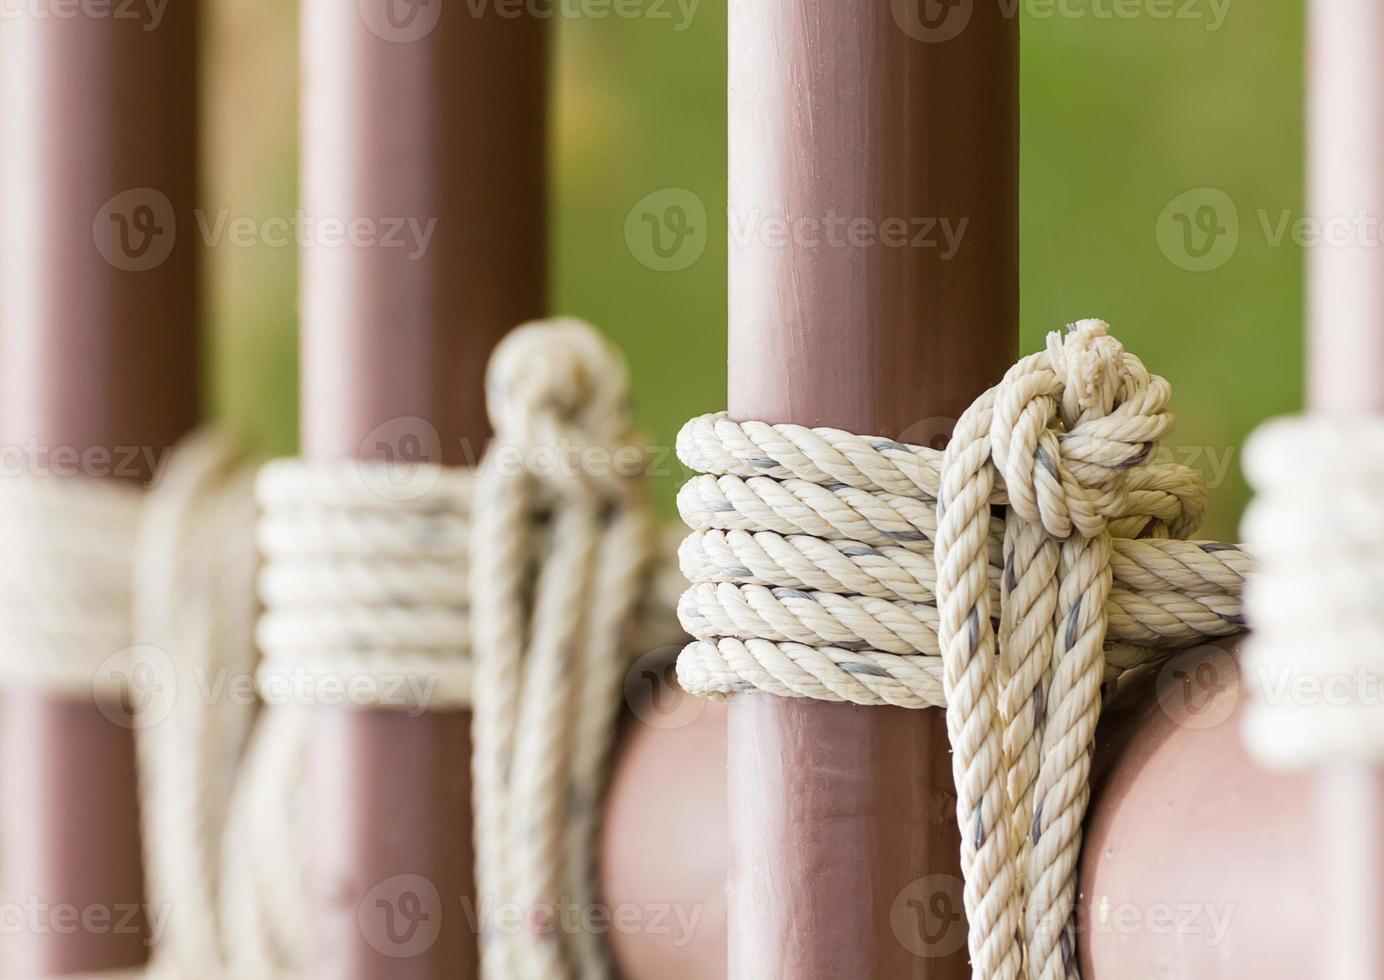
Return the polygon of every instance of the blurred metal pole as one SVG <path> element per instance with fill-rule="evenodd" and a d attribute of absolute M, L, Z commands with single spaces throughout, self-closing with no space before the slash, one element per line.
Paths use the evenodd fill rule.
<path fill-rule="evenodd" d="M 941 444 L 956 417 L 1015 360 L 1018 322 L 1018 21 L 991 3 L 932 5 L 874 0 L 731 1 L 729 27 L 730 219 L 753 233 L 731 237 L 728 408 L 734 418 L 822 426 Z M 859 706 L 746 694 L 729 701 L 729 959 L 731 980 L 927 977 L 969 978 L 952 781 L 943 711 Z M 807 232 L 776 236 L 768 221 Z"/>
<path fill-rule="evenodd" d="M 84 475 L 146 481 L 169 448 L 195 424 L 199 409 L 197 284 L 199 246 L 193 212 L 197 190 L 198 2 L 182 0 L 169 5 L 35 6 L 0 21 L 0 111 L 4 111 L 0 189 L 4 252 L 0 264 L 0 439 L 10 460 L 22 459 L 43 473 L 80 469 Z M 0 889 L 6 903 L 23 903 L 23 928 L 6 936 L 1 966 L 6 975 L 36 976 L 138 965 L 146 955 L 133 736 L 122 707 L 11 689 L 0 697 Z M 59 921 L 73 910 L 77 921 Z"/>
<path fill-rule="evenodd" d="M 545 21 L 495 5 L 426 0 L 305 0 L 302 15 L 302 202 L 308 219 L 371 230 L 370 241 L 309 241 L 302 253 L 302 451 L 309 457 L 475 462 L 489 434 L 482 381 L 488 355 L 506 329 L 545 310 Z M 423 714 L 321 707 L 314 714 L 314 909 L 317 929 L 313 975 L 324 980 L 464 980 L 477 976 L 477 920 L 498 896 L 475 896 L 472 867 L 469 712 Z"/>
<path fill-rule="evenodd" d="M 1320 222 L 1364 220 L 1347 243 L 1325 241 L 1308 250 L 1309 410 L 1324 413 L 1384 413 L 1384 246 L 1379 237 L 1384 214 L 1384 7 L 1375 0 L 1314 0 L 1310 5 L 1308 63 L 1308 155 L 1309 213 Z M 1318 801 L 1325 848 L 1328 913 L 1331 980 L 1373 980 L 1384 975 L 1384 774 L 1372 767 L 1344 764 L 1325 769 L 1319 776 Z"/>

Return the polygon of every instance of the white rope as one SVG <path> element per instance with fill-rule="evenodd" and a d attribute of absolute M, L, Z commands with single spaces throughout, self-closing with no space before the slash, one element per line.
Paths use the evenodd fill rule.
<path fill-rule="evenodd" d="M 255 634 L 266 659 L 260 668 L 260 687 L 267 704 L 302 704 L 322 702 L 415 711 L 470 706 L 471 666 L 467 580 L 472 476 L 463 470 L 420 464 L 292 460 L 272 461 L 261 470 L 257 490 L 263 513 L 257 536 L 266 560 L 259 591 L 266 608 Z"/>
<path fill-rule="evenodd" d="M 134 551 L 134 634 L 147 652 L 143 666 L 152 678 L 136 716 L 142 822 L 148 899 L 169 916 L 152 959 L 154 968 L 206 967 L 227 961 L 228 949 L 218 922 L 223 838 L 242 753 L 255 718 L 255 704 L 247 698 L 232 698 L 230 685 L 253 674 L 254 652 L 251 629 L 256 609 L 253 585 L 257 561 L 252 532 L 255 514 L 248 470 L 236 470 L 234 447 L 215 435 L 196 435 L 173 455 L 159 483 L 146 495 Z"/>
<path fill-rule="evenodd" d="M 475 473 L 426 465 L 283 460 L 264 466 L 254 483 L 262 513 L 226 442 L 204 435 L 179 448 L 159 483 L 149 492 L 105 480 L 0 480 L 0 542 L 25 561 L 9 562 L 0 592 L 0 681 L 110 700 L 139 683 L 136 714 L 149 899 L 170 914 L 148 969 L 99 974 L 103 980 L 123 977 L 285 978 L 311 976 L 311 920 L 305 854 L 311 831 L 304 793 L 308 762 L 307 706 L 320 702 L 415 712 L 476 705 L 477 839 L 483 901 L 515 902 L 527 912 L 531 930 L 481 938 L 489 979 L 602 978 L 611 975 L 599 930 L 582 924 L 596 909 L 596 839 L 606 762 L 633 653 L 676 640 L 673 562 L 663 558 L 643 491 L 644 451 L 633 435 L 620 356 L 589 327 L 567 320 L 519 328 L 497 351 L 487 380 L 497 438 L 478 479 Z M 264 656 L 257 670 L 251 624 L 255 621 L 257 544 L 266 562 L 257 572 L 264 611 L 253 633 Z M 473 633 L 482 677 L 473 679 Z M 245 697 L 255 678 L 260 698 Z"/>
<path fill-rule="evenodd" d="M 1247 588 L 1246 602 L 1255 629 L 1247 646 L 1242 674 L 1253 694 L 1243 727 L 1248 748 L 1265 764 L 1286 769 L 1348 760 L 1377 765 L 1384 757 L 1384 615 L 1384 579 L 1378 557 L 1384 549 L 1384 510 L 1380 507 L 1384 475 L 1384 422 L 1370 417 L 1311 416 L 1270 422 L 1252 436 L 1245 451 L 1245 472 L 1256 494 L 1244 518 L 1243 529 L 1262 564 Z"/>
<path fill-rule="evenodd" d="M 0 682 L 11 687 L 31 687 L 76 697 L 120 698 L 132 662 L 131 581 L 135 533 L 143 496 L 137 486 L 111 480 L 41 476 L 14 476 L 0 479 L 0 545 L 11 558 L 0 567 L 0 628 L 6 642 L 0 646 Z"/>
<path fill-rule="evenodd" d="M 102 980 L 125 978 L 272 977 L 276 971 L 240 968 L 263 938 L 258 931 L 223 931 L 224 898 L 235 892 L 243 871 L 273 858 L 259 844 L 284 837 L 290 814 L 300 809 L 298 781 L 282 782 L 259 799 L 259 819 L 273 824 L 273 834 L 249 838 L 231 817 L 238 799 L 259 782 L 240 759 L 258 708 L 246 691 L 254 669 L 254 508 L 249 471 L 235 468 L 235 448 L 216 435 L 197 434 L 178 447 L 150 491 L 108 480 L 18 479 L 0 481 L 0 536 L 27 559 L 6 564 L 11 573 L 25 567 L 33 574 L 8 576 L 0 593 L 0 627 L 6 639 L 0 673 L 4 681 L 104 701 L 136 730 L 147 899 L 165 920 L 149 967 L 94 974 Z M 305 893 L 292 873 L 300 860 L 274 865 L 273 880 L 240 897 L 253 908 L 275 898 L 285 907 L 302 909 Z M 298 844 L 280 849 L 297 855 Z"/>
<path fill-rule="evenodd" d="M 581 924 L 594 911 L 597 826 L 606 760 L 620 707 L 623 671 L 629 663 L 655 553 L 655 533 L 643 493 L 643 452 L 633 435 L 625 370 L 618 353 L 585 324 L 560 320 L 519 327 L 496 350 L 486 379 L 495 437 L 477 480 L 472 585 L 476 657 L 475 750 L 477 874 L 482 899 L 517 904 L 527 925 L 520 931 L 493 930 L 482 934 L 482 974 L 489 980 L 593 980 L 611 975 L 606 952 L 594 929 Z"/>
<path fill-rule="evenodd" d="M 1100 321 L 1085 321 L 1017 365 L 961 417 L 946 453 L 843 432 L 706 417 L 687 424 L 679 438 L 679 457 L 700 475 L 683 487 L 678 507 L 693 532 L 681 549 L 681 565 L 691 584 L 679 607 L 683 624 L 697 639 L 679 657 L 678 678 L 689 692 L 718 698 L 753 689 L 786 696 L 912 707 L 947 706 L 957 788 L 973 971 L 982 980 L 1075 977 L 1076 962 L 1071 920 L 1090 753 L 1103 681 L 1169 650 L 1244 628 L 1240 596 L 1251 559 L 1233 546 L 1179 540 L 1195 530 L 1205 507 L 1201 482 L 1185 467 L 1144 465 L 1170 426 L 1168 385 L 1122 349 Z"/>

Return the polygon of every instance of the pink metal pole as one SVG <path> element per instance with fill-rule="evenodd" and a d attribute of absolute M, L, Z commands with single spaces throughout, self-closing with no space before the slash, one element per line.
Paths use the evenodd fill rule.
<path fill-rule="evenodd" d="M 4 255 L 0 262 L 0 440 L 9 467 L 20 459 L 37 474 L 147 480 L 168 449 L 196 424 L 199 407 L 196 199 L 198 151 L 196 120 L 198 10 L 196 0 L 171 4 L 9 5 L 0 17 L 0 99 L 2 106 L 0 205 L 4 226 Z M 0 975 L 30 977 L 133 966 L 147 954 L 143 904 L 134 738 L 120 705 L 15 688 L 0 695 L 0 892 L 6 905 Z"/>
<path fill-rule="evenodd" d="M 546 21 L 498 5 L 432 0 L 305 0 L 303 7 L 302 200 L 309 219 L 357 229 L 352 241 L 310 243 L 302 253 L 303 454 L 316 459 L 424 459 L 453 466 L 475 461 L 489 435 L 482 382 L 490 351 L 509 327 L 544 312 L 546 283 L 544 118 Z M 314 716 L 313 775 L 317 821 L 312 853 L 317 960 L 312 975 L 323 980 L 467 980 L 476 976 L 479 917 L 488 913 L 487 897 L 474 895 L 470 825 L 470 712 L 441 710 L 412 717 L 401 711 L 320 707 Z"/>
<path fill-rule="evenodd" d="M 1380 240 L 1380 223 L 1384 216 L 1384 9 L 1376 0 L 1313 0 L 1310 6 L 1308 85 L 1309 209 L 1317 220 L 1355 229 L 1346 241 L 1325 241 L 1308 252 L 1309 410 L 1322 413 L 1384 413 L 1384 244 Z M 1384 798 L 1384 772 L 1372 767 L 1343 763 L 1326 769 L 1319 775 L 1317 792 L 1325 849 L 1328 913 L 1331 980 L 1373 980 L 1384 975 Z"/>

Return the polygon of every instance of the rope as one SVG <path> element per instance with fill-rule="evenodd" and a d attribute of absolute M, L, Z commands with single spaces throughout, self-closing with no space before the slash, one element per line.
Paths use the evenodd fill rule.
<path fill-rule="evenodd" d="M 1281 769 L 1352 761 L 1373 765 L 1384 759 L 1384 733 L 1378 639 L 1384 628 L 1378 555 L 1384 547 L 1384 529 L 1378 488 L 1384 473 L 1384 425 L 1369 417 L 1312 416 L 1272 421 L 1253 434 L 1245 452 L 1245 472 L 1256 493 L 1242 525 L 1262 564 L 1247 588 L 1246 603 L 1256 628 L 1246 647 L 1244 672 L 1255 694 L 1244 717 L 1246 745 L 1262 763 Z"/>
<path fill-rule="evenodd" d="M 585 919 L 595 908 L 597 827 L 605 766 L 621 703 L 622 680 L 639 626 L 655 554 L 655 530 L 643 493 L 644 454 L 632 431 L 625 369 L 618 353 L 583 323 L 561 320 L 519 327 L 497 349 L 487 374 L 487 394 L 496 436 L 477 476 L 472 571 L 473 625 L 476 656 L 475 755 L 477 871 L 480 894 L 515 904 L 524 912 L 525 929 L 482 934 L 482 974 L 489 980 L 548 980 L 607 977 L 612 973 L 606 950 Z"/>
<path fill-rule="evenodd" d="M 177 974 L 179 966 L 221 964 L 230 955 L 219 925 L 222 847 L 240 760 L 256 716 L 253 702 L 214 694 L 212 685 L 250 676 L 255 664 L 251 628 L 256 610 L 253 582 L 258 562 L 251 534 L 255 517 L 249 471 L 235 468 L 235 447 L 219 436 L 204 433 L 187 440 L 172 457 L 160 481 L 146 495 L 134 541 L 133 632 L 146 653 L 141 666 L 153 682 L 144 684 L 135 720 L 148 900 L 169 913 L 150 967 Z"/>
<path fill-rule="evenodd" d="M 40 476 L 15 476 L 0 479 L 0 546 L 13 557 L 0 568 L 0 626 L 6 642 L 0 649 L 0 678 L 6 686 L 35 688 L 76 697 L 119 698 L 132 661 L 131 589 L 135 532 L 144 495 L 135 486 L 110 480 Z"/>
<path fill-rule="evenodd" d="M 413 711 L 469 707 L 471 699 L 470 617 L 467 585 L 472 477 L 468 471 L 425 464 L 287 459 L 270 462 L 260 472 L 256 490 L 263 512 L 257 534 L 266 562 L 260 581 L 260 596 L 266 608 L 255 634 L 265 657 L 258 683 L 266 702 L 301 704 L 322 702 Z"/>
<path fill-rule="evenodd" d="M 308 766 L 308 705 L 333 704 L 414 712 L 474 706 L 478 864 L 483 896 L 526 909 L 527 931 L 481 936 L 487 978 L 606 978 L 612 971 L 598 930 L 585 921 L 596 909 L 596 839 L 606 762 L 621 706 L 624 671 L 635 653 L 673 640 L 675 589 L 643 492 L 644 452 L 632 433 L 625 370 L 619 355 L 584 323 L 554 321 L 520 328 L 496 351 L 487 380 L 496 440 L 480 473 L 427 465 L 279 460 L 262 467 L 257 478 L 235 468 L 233 448 L 218 438 L 200 435 L 179 448 L 157 485 L 147 493 L 112 481 L 21 479 L 0 481 L 0 541 L 25 560 L 6 564 L 0 598 L 0 681 L 112 701 L 134 693 L 149 900 L 170 913 L 149 967 L 99 977 L 296 977 L 310 975 L 311 910 L 304 852 L 311 830 L 304 788 Z M 234 696 L 249 677 L 256 678 L 259 699 Z M 251 637 L 257 597 L 265 608 Z"/>
<path fill-rule="evenodd" d="M 237 833 L 234 799 L 256 780 L 239 762 L 257 712 L 253 700 L 228 696 L 237 677 L 249 677 L 255 660 L 249 626 L 255 617 L 253 508 L 248 471 L 237 469 L 235 448 L 217 435 L 202 433 L 183 442 L 149 491 L 110 480 L 13 478 L 0 481 L 0 536 L 26 560 L 11 563 L 0 594 L 0 627 L 6 638 L 0 666 L 2 681 L 100 701 L 135 730 L 147 894 L 152 906 L 168 913 L 149 967 L 94 974 L 106 980 L 129 977 L 273 976 L 269 971 L 239 971 L 243 950 L 256 946 L 257 933 L 224 933 L 220 915 L 248 854 L 267 856 L 265 850 L 223 848 Z M 284 903 L 301 907 L 305 891 L 295 890 L 291 863 L 277 867 L 272 891 L 262 888 L 247 900 L 262 903 L 266 894 L 291 895 Z M 275 816 L 277 838 L 297 797 L 281 784 L 266 811 Z"/>
<path fill-rule="evenodd" d="M 973 972 L 985 980 L 1076 976 L 1072 911 L 1081 826 L 1088 795 L 1089 756 L 1104 681 L 1209 636 L 1229 635 L 1244 628 L 1240 596 L 1251 559 L 1231 545 L 1186 541 L 1204 512 L 1204 489 L 1190 469 L 1147 463 L 1171 424 L 1168 385 L 1118 344 L 1101 321 L 1084 321 L 1017 365 L 961 417 L 946 452 L 833 430 L 733 421 L 718 414 L 691 421 L 678 437 L 679 458 L 699 473 L 679 493 L 679 510 L 692 532 L 679 553 L 690 586 L 678 610 L 694 640 L 678 659 L 678 679 L 689 692 L 717 698 L 746 690 L 861 704 L 948 708 Z"/>

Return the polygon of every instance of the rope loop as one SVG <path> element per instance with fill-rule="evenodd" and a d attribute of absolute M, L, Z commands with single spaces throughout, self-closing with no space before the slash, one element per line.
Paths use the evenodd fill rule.
<path fill-rule="evenodd" d="M 644 451 L 635 437 L 631 417 L 628 374 L 620 352 L 587 324 L 574 319 L 555 319 L 520 325 L 499 344 L 490 362 L 486 378 L 489 412 L 496 435 L 496 447 L 488 456 L 488 465 L 500 468 L 506 476 L 523 475 L 537 480 L 553 494 L 594 494 L 608 500 L 625 500 L 644 473 Z"/>
<path fill-rule="evenodd" d="M 985 980 L 1075 977 L 1075 870 L 1088 791 L 1089 757 L 1105 681 L 1174 649 L 1242 629 L 1241 592 L 1250 557 L 1232 546 L 1181 540 L 1195 530 L 1205 510 L 1205 487 L 1188 468 L 1150 463 L 1171 426 L 1169 385 L 1123 348 L 1103 321 L 1085 320 L 1049 337 L 1045 349 L 1021 360 L 963 413 L 944 452 L 828 429 L 732 421 L 720 415 L 690 421 L 678 438 L 679 458 L 700 474 L 681 489 L 678 509 L 693 532 L 679 553 L 689 587 L 678 616 L 695 639 L 679 657 L 678 678 L 688 692 L 722 698 L 741 691 L 905 707 L 945 706 L 951 743 L 973 970 Z"/>
<path fill-rule="evenodd" d="M 991 455 L 1009 493 L 1010 505 L 1025 521 L 1041 524 L 1052 537 L 1062 541 L 1076 534 L 1091 539 L 1104 531 L 1109 518 L 1126 512 L 1129 470 L 1146 462 L 1171 426 L 1172 418 L 1164 410 L 1172 392 L 1164 379 L 1151 376 L 1137 357 L 1127 353 L 1102 320 L 1085 320 L 1074 325 L 1068 334 L 1050 333 L 1045 351 L 1027 357 L 1011 369 L 995 390 L 989 430 Z M 983 427 L 984 399 L 975 408 L 974 424 Z"/>
<path fill-rule="evenodd" d="M 627 372 L 619 353 L 591 327 L 574 320 L 553 320 L 520 326 L 496 348 L 487 381 L 495 437 L 477 479 L 470 583 L 477 689 L 474 719 L 477 873 L 481 894 L 523 908 L 527 920 L 554 925 L 537 933 L 497 931 L 482 936 L 482 975 L 489 980 L 556 980 L 610 976 L 613 968 L 597 932 L 584 926 L 597 907 L 596 860 L 601 786 L 622 697 L 622 680 L 654 578 L 656 534 L 642 487 L 644 452 L 631 418 Z"/>

